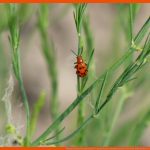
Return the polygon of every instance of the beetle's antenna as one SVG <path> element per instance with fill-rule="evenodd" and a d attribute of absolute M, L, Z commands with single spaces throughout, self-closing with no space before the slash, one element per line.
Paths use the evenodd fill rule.
<path fill-rule="evenodd" d="M 71 50 L 74 55 L 79 56 L 72 50 Z"/>

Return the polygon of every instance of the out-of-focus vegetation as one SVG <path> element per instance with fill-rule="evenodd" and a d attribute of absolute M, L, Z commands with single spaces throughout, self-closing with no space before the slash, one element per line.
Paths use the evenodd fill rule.
<path fill-rule="evenodd" d="M 17 144 L 17 145 L 26 146 L 52 145 L 57 144 L 63 145 L 67 141 L 68 145 L 93 146 L 125 145 L 127 146 L 142 145 L 141 138 L 149 125 L 150 119 L 150 110 L 146 95 L 149 91 L 149 66 L 150 44 L 150 17 L 148 17 L 138 31 L 139 32 L 135 32 L 136 18 L 143 6 L 139 4 L 115 4 L 113 6 L 117 14 L 115 18 L 112 43 L 108 43 L 111 49 L 109 56 L 105 59 L 103 72 L 98 73 L 98 65 L 96 61 L 95 51 L 101 50 L 101 47 L 95 49 L 94 33 L 91 24 L 91 19 L 89 13 L 91 5 L 85 4 L 63 5 L 61 12 L 53 17 L 51 14 L 54 7 L 58 5 L 43 4 L 39 5 L 23 4 L 1 4 L 0 9 L 1 18 L 0 27 L 0 109 L 1 129 L 0 144 L 5 146 Z M 61 113 L 60 106 L 62 100 L 59 96 L 59 82 L 58 77 L 59 71 L 57 61 L 56 50 L 55 45 L 57 44 L 53 38 L 49 33 L 49 28 L 57 22 L 63 19 L 63 17 L 69 13 L 68 9 L 72 9 L 72 19 L 74 26 L 77 43 L 75 53 L 82 56 L 86 61 L 88 69 L 87 77 L 81 78 L 77 76 L 77 83 L 76 97 L 71 104 L 67 104 L 67 108 Z M 22 57 L 21 49 L 23 30 L 33 15 L 35 20 L 34 29 L 36 28 L 39 34 L 41 43 L 41 54 L 47 66 L 47 70 L 51 95 L 49 99 L 50 104 L 49 108 L 50 112 L 49 117 L 52 117 L 52 123 L 47 125 L 47 128 L 38 137 L 34 138 L 37 129 L 38 119 L 45 102 L 47 96 L 45 92 L 39 93 L 39 97 L 35 103 L 33 109 L 30 105 L 30 100 L 27 94 L 23 78 L 22 69 Z M 13 119 L 14 117 L 12 111 L 16 107 L 12 105 L 14 100 L 18 101 L 18 92 L 20 90 L 21 99 L 25 113 L 25 122 L 23 130 L 25 133 L 20 132 L 16 124 Z M 70 122 L 66 125 L 72 126 L 72 131 L 64 135 L 65 126 L 63 122 L 74 109 L 78 109 L 77 115 L 75 119 L 77 121 L 75 130 Z M 135 115 L 131 117 L 129 113 L 126 120 L 122 120 L 122 113 L 133 99 L 132 107 L 140 106 Z M 134 98 L 139 90 L 143 91 L 137 96 L 141 97 L 140 103 Z M 8 34 L 8 39 L 3 40 L 3 34 Z M 90 99 L 89 106 L 85 103 Z M 108 65 L 108 58 L 112 63 Z M 14 87 L 19 86 L 17 91 Z M 67 82 L 66 86 L 70 86 Z M 98 18 L 94 20 L 96 22 Z M 25 34 L 31 34 L 30 32 Z"/>

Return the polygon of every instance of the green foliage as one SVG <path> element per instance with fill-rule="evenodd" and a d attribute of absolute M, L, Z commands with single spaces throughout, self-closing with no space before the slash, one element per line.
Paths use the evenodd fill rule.
<path fill-rule="evenodd" d="M 94 110 L 95 110 L 93 114 L 88 117 L 88 119 L 83 122 L 80 127 L 71 134 L 65 138 L 59 141 L 55 142 L 52 142 L 48 144 L 53 144 L 61 142 L 63 142 L 68 139 L 75 135 L 77 133 L 92 119 L 100 113 L 100 112 L 111 99 L 112 101 L 112 96 L 116 93 L 119 88 L 122 87 L 130 81 L 131 81 L 132 78 L 134 74 L 138 71 L 144 66 L 146 62 L 145 63 L 145 58 L 147 58 L 148 57 L 150 53 L 150 49 L 149 42 L 146 41 L 146 44 L 143 46 L 148 48 L 144 48 L 140 55 L 138 56 L 136 60 L 127 67 L 115 82 L 112 86 L 112 87 L 108 93 L 103 103 L 99 106 L 99 102 L 102 94 L 103 93 L 103 89 L 105 86 L 108 73 L 105 74 L 101 86 L 100 91 L 97 98 Z M 146 55 L 143 54 L 146 53 Z M 146 57 L 143 57 L 144 56 Z"/>
<path fill-rule="evenodd" d="M 50 108 L 53 120 L 54 119 L 55 119 L 58 114 L 58 110 L 59 106 L 58 101 L 58 80 L 56 58 L 56 54 L 54 44 L 52 40 L 50 39 L 48 34 L 49 22 L 48 17 L 49 19 L 49 5 L 45 4 L 44 4 L 40 5 L 40 7 L 38 21 L 38 25 L 41 38 L 42 47 L 42 51 L 47 65 L 49 76 L 51 80 L 51 91 L 52 95 L 50 99 L 51 104 Z"/>
<path fill-rule="evenodd" d="M 17 15 L 16 13 L 17 7 L 15 4 L 10 4 L 9 7 L 9 20 L 8 24 L 10 33 L 9 39 L 11 48 L 12 57 L 12 61 L 13 69 L 15 76 L 18 81 L 18 82 L 22 96 L 22 99 L 25 107 L 26 115 L 26 132 L 25 145 L 29 145 L 29 140 L 30 118 L 30 113 L 29 106 L 26 94 L 23 83 L 21 71 L 20 56 L 19 46 L 20 34 L 20 28 Z"/>
<path fill-rule="evenodd" d="M 87 4 L 77 4 L 73 5 L 75 6 L 74 18 L 77 31 L 78 34 L 81 32 L 82 22 L 84 15 L 84 14 Z"/>
<path fill-rule="evenodd" d="M 133 40 L 133 31 L 134 33 L 133 28 L 135 19 L 138 12 L 140 8 L 140 5 L 138 4 L 119 4 L 117 5 L 118 11 L 118 12 L 122 28 L 125 34 L 126 40 L 130 42 Z"/>
<path fill-rule="evenodd" d="M 40 113 L 42 108 L 43 108 L 45 101 L 46 95 L 44 91 L 42 92 L 41 93 L 37 101 L 34 105 L 33 111 L 31 115 L 31 118 L 30 125 L 31 123 L 30 128 L 30 136 L 32 137 L 34 134 L 36 130 L 36 127 L 38 119 Z"/>
<path fill-rule="evenodd" d="M 78 4 L 74 5 L 75 7 L 74 15 L 74 19 L 76 27 L 78 42 L 78 55 L 81 55 L 83 52 L 83 48 L 84 50 L 82 41 L 83 40 L 82 37 L 83 39 L 82 30 L 82 26 L 84 25 L 82 25 L 84 18 L 85 11 L 87 6 L 87 4 Z M 88 77 L 86 77 L 86 78 L 82 80 L 78 75 L 77 78 L 77 96 L 81 96 L 79 95 L 81 94 L 88 79 Z M 84 104 L 82 103 L 80 103 L 78 109 L 77 126 L 83 123 L 84 119 Z M 77 140 L 77 144 L 81 146 L 84 141 L 84 131 L 83 129 L 81 133 L 80 131 L 80 134 Z"/>
<path fill-rule="evenodd" d="M 2 38 L 0 36 L 0 61 L 1 59 L 0 64 L 0 98 L 1 98 L 4 92 L 4 85 L 6 81 L 8 72 L 8 68 L 6 67 L 8 67 L 8 63 L 6 54 L 5 54 L 3 49 L 3 45 L 1 41 Z"/>
<path fill-rule="evenodd" d="M 7 124 L 6 127 L 5 131 L 6 129 L 6 133 L 10 134 L 14 134 L 16 131 L 16 127 L 15 129 L 14 125 L 10 124 Z"/>
<path fill-rule="evenodd" d="M 5 5 L 6 7 L 0 6 L 5 13 L 5 17 L 0 24 L 0 32 L 9 29 L 9 40 L 11 51 L 11 60 L 14 74 L 20 89 L 23 103 L 24 105 L 26 117 L 26 132 L 25 137 L 18 134 L 16 127 L 11 124 L 6 124 L 6 134 L 13 134 L 21 146 L 35 146 L 59 144 L 77 136 L 75 143 L 77 145 L 87 145 L 87 141 L 89 140 L 91 145 L 96 143 L 99 145 L 106 146 L 125 143 L 135 146 L 136 145 L 140 145 L 140 139 L 149 124 L 150 118 L 150 112 L 148 107 L 143 112 L 143 109 L 139 112 L 137 114 L 133 119 L 129 120 L 119 128 L 117 124 L 120 120 L 120 116 L 122 111 L 126 105 L 126 101 L 131 95 L 133 96 L 138 87 L 144 87 L 141 82 L 147 80 L 146 75 L 137 74 L 141 71 L 146 71 L 146 65 L 148 64 L 150 53 L 150 33 L 148 34 L 150 27 L 150 17 L 146 20 L 144 24 L 135 36 L 134 31 L 135 20 L 141 6 L 140 4 L 120 4 L 116 5 L 118 10 L 117 19 L 121 22 L 120 27 L 124 32 L 127 41 L 125 42 L 126 48 L 120 47 L 124 50 L 121 57 L 108 67 L 96 78 L 96 69 L 94 55 L 95 50 L 93 37 L 94 37 L 90 24 L 90 19 L 87 10 L 87 4 L 74 4 L 74 18 L 77 36 L 77 48 L 76 50 L 78 55 L 82 55 L 87 64 L 88 70 L 88 75 L 83 78 L 77 77 L 77 95 L 73 102 L 62 112 L 59 115 L 58 88 L 58 75 L 56 54 L 54 44 L 58 43 L 53 42 L 48 32 L 49 28 L 52 24 L 49 20 L 51 6 L 50 8 L 48 4 L 42 4 L 34 10 L 38 11 L 37 22 L 38 30 L 41 41 L 41 49 L 46 63 L 51 85 L 51 95 L 50 99 L 51 105 L 50 109 L 51 111 L 53 121 L 44 131 L 44 132 L 33 141 L 33 136 L 36 131 L 39 116 L 44 105 L 46 96 L 44 92 L 41 93 L 37 101 L 34 105 L 31 116 L 29 107 L 28 100 L 24 86 L 21 69 L 20 54 L 20 39 L 21 27 L 27 22 L 31 15 L 32 5 L 21 5 L 15 4 Z M 77 117 L 77 128 L 65 135 L 59 137 L 61 133 L 63 133 L 66 127 L 60 128 L 63 122 L 75 108 L 78 108 Z M 98 133 L 94 136 L 100 140 L 94 140 L 93 136 L 86 136 L 86 129 Z M 0 49 L 0 60 L 6 62 L 7 58 L 3 59 L 4 53 Z M 0 63 L 0 74 L 5 71 L 6 66 Z M 91 102 L 89 109 L 85 103 L 89 98 Z M 130 85 L 132 81 L 136 82 L 136 85 Z M 0 48 L 3 49 L 3 45 L 1 43 Z M 131 134 L 129 134 L 129 128 L 131 128 Z M 5 77 L 1 76 L 1 80 Z M 91 126 L 87 127 L 91 122 Z M 116 38 L 120 41 L 119 37 Z M 58 20 L 62 18 L 61 16 Z"/>
<path fill-rule="evenodd" d="M 140 121 L 136 123 L 136 124 L 133 130 L 130 139 L 129 137 L 130 141 L 129 139 L 129 145 L 134 146 L 140 145 L 139 142 L 140 139 L 143 134 L 144 130 L 149 126 L 150 118 L 150 110 L 147 110 L 149 111 L 145 111 L 147 112 L 143 114 L 145 115 L 141 115 L 143 116 L 139 119 Z"/>

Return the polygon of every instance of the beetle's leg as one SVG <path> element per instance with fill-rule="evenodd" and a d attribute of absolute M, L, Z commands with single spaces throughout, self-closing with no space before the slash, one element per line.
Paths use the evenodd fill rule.
<path fill-rule="evenodd" d="M 74 68 L 77 68 L 77 66 L 76 64 Z"/>

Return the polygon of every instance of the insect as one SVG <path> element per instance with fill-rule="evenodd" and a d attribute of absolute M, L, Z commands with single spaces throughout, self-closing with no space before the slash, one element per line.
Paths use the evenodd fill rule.
<path fill-rule="evenodd" d="M 82 78 L 86 76 L 88 72 L 87 65 L 84 61 L 81 55 L 82 54 L 78 55 L 73 51 L 73 52 L 76 56 L 77 60 L 78 61 L 73 64 L 76 64 L 74 68 L 76 69 L 76 73 L 79 77 L 83 77 Z"/>

